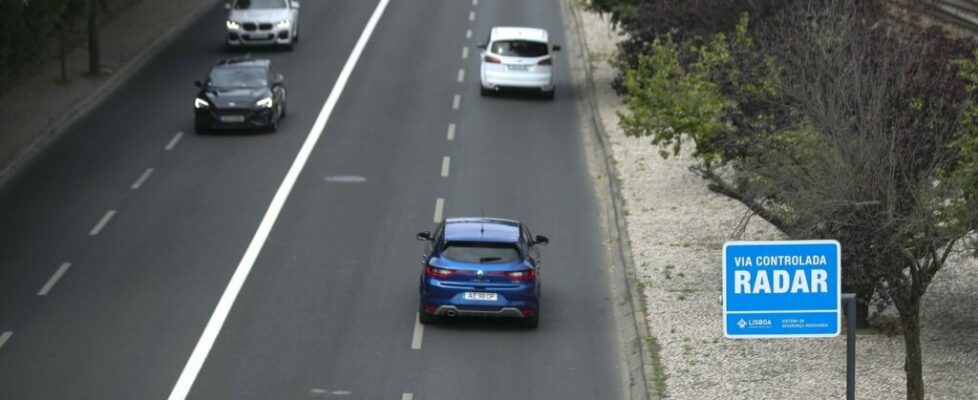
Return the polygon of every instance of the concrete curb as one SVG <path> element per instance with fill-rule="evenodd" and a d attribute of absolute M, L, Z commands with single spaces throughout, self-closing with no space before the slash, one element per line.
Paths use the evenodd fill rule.
<path fill-rule="evenodd" d="M 99 85 L 84 99 L 77 103 L 58 118 L 34 134 L 32 139 L 6 159 L 0 167 L 0 186 L 6 185 L 17 173 L 49 145 L 81 118 L 105 100 L 127 81 L 179 34 L 196 21 L 212 7 L 223 0 L 200 0 L 197 7 L 182 20 L 172 25 L 154 40 L 145 46 L 131 59 L 115 71 Z"/>
<path fill-rule="evenodd" d="M 617 303 L 620 335 L 627 352 L 626 357 L 630 387 L 629 399 L 635 400 L 660 399 L 654 383 L 656 374 L 653 357 L 658 351 L 650 340 L 645 340 L 650 337 L 640 292 L 624 214 L 625 203 L 619 186 L 618 175 L 607 141 L 608 135 L 599 114 L 597 96 L 592 74 L 591 55 L 583 29 L 583 23 L 578 9 L 581 5 L 575 0 L 563 0 L 571 17 L 577 41 L 581 47 L 584 59 L 582 63 L 585 76 L 585 100 L 597 145 L 597 153 L 602 162 L 597 163 L 608 180 L 608 190 L 602 191 L 605 196 L 605 203 L 610 206 L 607 215 L 608 235 L 618 246 L 610 246 L 613 256 L 623 268 L 614 268 L 613 283 L 622 301 Z"/>

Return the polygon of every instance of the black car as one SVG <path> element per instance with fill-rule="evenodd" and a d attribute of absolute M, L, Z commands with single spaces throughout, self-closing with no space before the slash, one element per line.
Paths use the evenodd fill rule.
<path fill-rule="evenodd" d="M 276 131 L 280 120 L 286 116 L 286 92 L 283 75 L 275 70 L 268 59 L 236 58 L 221 60 L 214 64 L 205 80 L 194 82 L 200 89 L 194 102 L 195 120 L 195 127 L 198 132 L 213 128 L 261 128 Z"/>

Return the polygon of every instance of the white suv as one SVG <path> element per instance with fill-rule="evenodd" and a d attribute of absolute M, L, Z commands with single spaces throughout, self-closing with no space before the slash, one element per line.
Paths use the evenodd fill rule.
<path fill-rule="evenodd" d="M 292 0 L 235 0 L 225 5 L 229 13 L 226 23 L 227 33 L 226 39 L 228 47 L 235 47 L 245 45 L 284 45 L 291 49 L 298 40 L 298 28 L 299 2 Z"/>
<path fill-rule="evenodd" d="M 483 50 L 481 56 L 481 94 L 485 96 L 504 88 L 538 89 L 547 97 L 552 99 L 555 91 L 552 71 L 554 61 L 551 51 L 560 51 L 560 46 L 549 44 L 547 31 L 543 29 L 523 27 L 493 27 L 490 32 L 487 42 L 478 46 Z"/>

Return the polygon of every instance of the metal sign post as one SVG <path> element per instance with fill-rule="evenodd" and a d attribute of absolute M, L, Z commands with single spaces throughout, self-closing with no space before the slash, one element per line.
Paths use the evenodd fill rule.
<path fill-rule="evenodd" d="M 856 355 L 855 351 L 856 337 L 856 306 L 858 300 L 854 293 L 842 293 L 842 299 L 846 304 L 847 336 L 847 355 L 846 378 L 846 400 L 855 400 L 855 363 Z"/>

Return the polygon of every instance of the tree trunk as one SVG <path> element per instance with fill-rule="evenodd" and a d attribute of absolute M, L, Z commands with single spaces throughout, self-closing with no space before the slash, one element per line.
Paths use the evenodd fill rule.
<path fill-rule="evenodd" d="M 910 298 L 900 299 L 896 303 L 901 319 L 905 343 L 905 367 L 907 387 L 907 400 L 924 400 L 924 386 L 922 368 L 922 353 L 920 341 L 920 295 L 909 294 Z"/>

